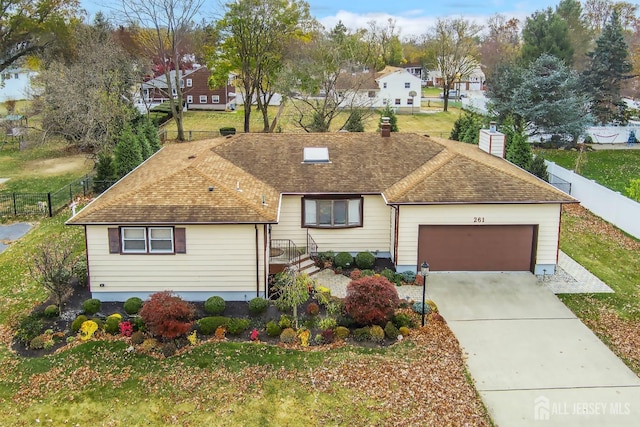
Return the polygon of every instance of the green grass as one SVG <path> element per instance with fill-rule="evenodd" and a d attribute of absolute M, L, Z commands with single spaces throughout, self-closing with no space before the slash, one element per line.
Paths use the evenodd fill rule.
<path fill-rule="evenodd" d="M 430 113 L 421 114 L 416 110 L 415 114 L 403 113 L 398 115 L 398 125 L 401 132 L 414 132 L 425 133 L 435 136 L 443 136 L 448 137 L 455 121 L 460 116 L 460 109 L 450 104 L 449 112 L 442 112 L 442 102 L 433 100 L 429 108 L 424 103 L 422 109 L 429 109 Z M 185 112 L 183 126 L 186 132 L 193 131 L 193 139 L 200 139 L 212 136 L 203 132 L 217 131 L 222 127 L 235 127 L 238 131 L 242 131 L 244 124 L 244 111 L 240 109 L 233 112 L 193 111 Z M 283 113 L 279 122 L 280 129 L 284 132 L 305 132 L 300 128 L 295 125 L 296 117 L 292 107 L 288 107 Z M 258 110 L 253 110 L 251 116 L 251 132 L 261 132 L 263 128 L 262 117 Z M 365 120 L 365 132 L 377 132 L 379 113 L 375 112 Z M 347 118 L 346 113 L 341 113 L 332 123 L 332 131 L 337 131 Z M 175 138 L 175 123 L 171 121 L 163 127 L 168 130 L 168 138 Z M 270 107 L 270 119 L 274 117 L 277 111 L 277 107 Z"/>
<path fill-rule="evenodd" d="M 69 154 L 68 145 L 61 143 L 46 143 L 22 151 L 5 149 L 0 151 L 0 178 L 11 178 L 6 183 L 0 186 L 0 191 L 21 192 L 53 192 L 91 172 L 93 165 L 93 161 L 89 160 L 82 154 Z"/>
<path fill-rule="evenodd" d="M 629 185 L 631 179 L 636 179 L 640 178 L 640 150 L 599 150 L 582 153 L 581 166 L 577 172 L 584 177 L 594 180 L 604 186 L 622 194 L 628 196 L 626 189 Z M 576 170 L 576 161 L 580 155 L 577 151 L 557 150 L 539 150 L 544 158 L 554 162 L 560 166 L 570 170 Z"/>

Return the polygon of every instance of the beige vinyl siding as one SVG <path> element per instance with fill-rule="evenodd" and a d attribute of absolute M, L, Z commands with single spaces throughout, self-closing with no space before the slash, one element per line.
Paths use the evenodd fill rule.
<path fill-rule="evenodd" d="M 86 226 L 87 246 L 89 261 L 91 288 L 93 293 L 108 292 L 153 292 L 165 290 L 180 292 L 211 292 L 246 291 L 249 299 L 256 294 L 256 235 L 254 225 L 185 225 L 187 254 L 157 255 L 109 254 L 107 226 Z M 264 291 L 265 275 L 264 271 L 263 226 L 258 225 L 260 276 L 260 290 Z"/>
<path fill-rule="evenodd" d="M 534 204 L 532 205 L 462 205 L 400 206 L 398 257 L 397 265 L 417 265 L 418 230 L 420 224 L 437 225 L 486 225 L 527 224 L 538 225 L 538 238 L 536 256 L 536 265 L 556 264 L 559 227 L 560 204 Z"/>
<path fill-rule="evenodd" d="M 335 229 L 307 228 L 302 227 L 302 196 L 283 196 L 278 224 L 272 225 L 272 239 L 290 239 L 298 246 L 306 246 L 307 230 L 318 245 L 318 251 L 350 251 L 354 252 L 370 250 L 375 250 L 387 252 L 391 250 L 391 236 L 389 230 L 391 222 L 391 208 L 385 204 L 383 198 L 378 195 L 363 196 L 363 227 Z"/>

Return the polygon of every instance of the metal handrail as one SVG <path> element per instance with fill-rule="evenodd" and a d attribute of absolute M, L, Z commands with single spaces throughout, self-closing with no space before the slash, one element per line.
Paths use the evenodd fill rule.
<path fill-rule="evenodd" d="M 287 260 L 287 264 L 293 265 L 297 264 L 298 270 L 300 267 L 301 253 L 297 246 L 296 246 L 294 242 L 288 239 L 271 239 L 270 250 L 272 257 L 282 257 Z M 277 252 L 281 252 L 277 255 L 272 255 Z"/>
<path fill-rule="evenodd" d="M 307 252 L 309 256 L 313 257 L 317 256 L 318 252 L 318 246 L 314 239 L 313 239 L 309 233 L 308 228 L 307 231 Z"/>

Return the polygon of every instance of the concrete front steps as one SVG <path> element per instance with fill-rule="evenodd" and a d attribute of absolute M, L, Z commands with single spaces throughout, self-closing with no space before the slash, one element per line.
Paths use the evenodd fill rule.
<path fill-rule="evenodd" d="M 312 259 L 307 255 L 303 255 L 300 261 L 300 266 L 298 270 L 301 273 L 305 273 L 310 276 L 320 271 L 320 267 L 319 269 L 315 264 L 314 260 Z"/>

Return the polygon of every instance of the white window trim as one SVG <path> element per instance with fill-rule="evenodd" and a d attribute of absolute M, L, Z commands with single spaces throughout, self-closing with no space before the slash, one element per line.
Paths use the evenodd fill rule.
<path fill-rule="evenodd" d="M 192 104 L 193 102 L 193 97 L 192 95 L 188 95 L 187 98 L 187 103 Z"/>
<path fill-rule="evenodd" d="M 199 103 L 202 104 L 206 104 L 207 102 L 207 96 L 205 95 L 200 95 L 199 98 Z"/>
<path fill-rule="evenodd" d="M 220 103 L 220 96 L 218 95 L 212 95 L 211 98 L 212 103 L 216 103 L 214 104 Z"/>
<path fill-rule="evenodd" d="M 186 79 L 186 86 L 188 87 L 192 87 L 192 79 Z"/>
<path fill-rule="evenodd" d="M 173 227 L 121 227 L 121 253 L 126 254 L 171 254 L 175 253 L 175 235 Z M 171 247 L 168 249 L 153 249 L 153 241 L 166 241 L 166 238 L 152 238 L 152 230 L 170 230 L 170 235 L 169 239 L 171 243 Z M 144 241 L 144 249 L 126 249 L 126 241 Z M 127 230 L 142 230 L 143 234 L 143 237 L 134 239 L 130 238 L 128 240 L 125 236 Z"/>

